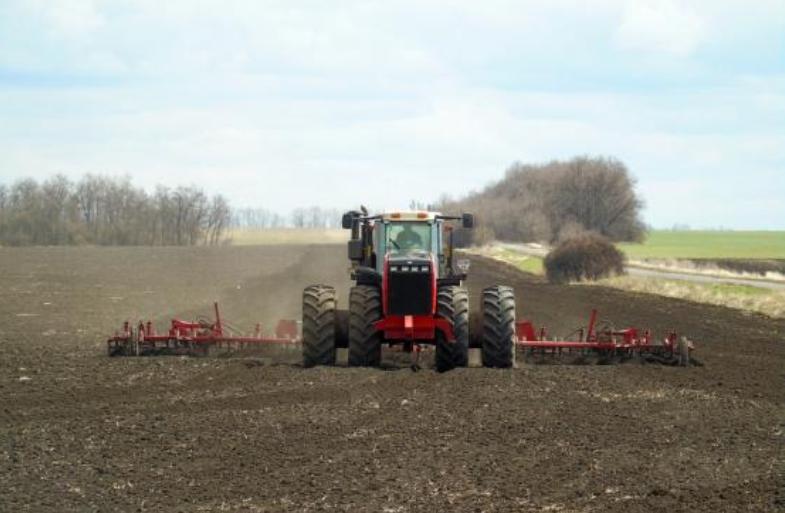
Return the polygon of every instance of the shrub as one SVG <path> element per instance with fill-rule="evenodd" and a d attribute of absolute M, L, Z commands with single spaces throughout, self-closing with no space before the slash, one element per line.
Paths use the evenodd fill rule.
<path fill-rule="evenodd" d="M 612 275 L 623 274 L 625 257 L 606 237 L 593 233 L 585 233 L 564 240 L 545 257 L 544 264 L 547 278 L 552 283 L 565 283 L 573 281 L 595 280 Z"/>

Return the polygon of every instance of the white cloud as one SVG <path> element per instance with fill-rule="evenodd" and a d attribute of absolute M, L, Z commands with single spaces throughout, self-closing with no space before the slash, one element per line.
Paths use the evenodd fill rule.
<path fill-rule="evenodd" d="M 587 153 L 622 157 L 648 193 L 650 222 L 669 224 L 671 196 L 663 191 L 681 179 L 703 186 L 710 194 L 678 193 L 694 200 L 681 221 L 701 225 L 702 211 L 716 213 L 710 195 L 733 199 L 726 189 L 757 196 L 762 205 L 774 204 L 785 188 L 781 180 L 769 179 L 769 191 L 733 184 L 738 168 L 763 176 L 785 166 L 783 72 L 773 75 L 723 64 L 721 70 L 702 58 L 703 49 L 717 45 L 750 51 L 744 44 L 751 34 L 767 34 L 782 6 L 757 7 L 753 17 L 745 3 L 632 3 L 619 0 L 532 2 L 500 0 L 452 2 L 215 2 L 188 0 L 26 2 L 0 1 L 0 180 L 65 172 L 75 176 L 85 172 L 130 173 L 140 185 L 194 183 L 228 195 L 238 204 L 258 204 L 283 211 L 301 205 L 347 206 L 361 201 L 393 207 L 413 199 L 432 200 L 444 191 L 456 196 L 501 176 L 505 167 L 515 160 L 542 161 Z M 656 56 L 656 66 L 641 64 L 641 56 Z M 26 73 L 42 81 L 28 87 Z"/>
<path fill-rule="evenodd" d="M 63 38 L 75 40 L 83 40 L 105 25 L 105 20 L 98 10 L 95 0 L 69 0 L 65 2 L 51 2 L 44 0 L 33 0 L 23 4 L 36 16 L 40 16 L 55 35 Z"/>
<path fill-rule="evenodd" d="M 706 37 L 706 26 L 704 20 L 684 3 L 673 0 L 637 0 L 633 2 L 627 2 L 623 10 L 621 22 L 616 33 L 616 40 L 623 48 L 655 53 L 662 53 L 680 57 L 687 57 L 693 54 Z"/>

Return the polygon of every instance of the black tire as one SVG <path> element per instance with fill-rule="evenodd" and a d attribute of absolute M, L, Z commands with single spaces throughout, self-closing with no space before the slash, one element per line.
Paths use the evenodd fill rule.
<path fill-rule="evenodd" d="M 303 293 L 302 332 L 303 336 L 302 345 L 304 367 L 313 367 L 318 365 L 331 366 L 335 364 L 335 325 L 336 293 L 334 287 L 323 285 L 313 285 L 306 288 Z"/>
<path fill-rule="evenodd" d="M 491 368 L 509 368 L 513 366 L 515 355 L 514 347 L 515 327 L 515 301 L 513 288 L 506 286 L 495 286 L 483 290 L 482 295 L 482 354 L 483 366 Z"/>
<path fill-rule="evenodd" d="M 436 371 L 441 372 L 449 371 L 457 367 L 466 367 L 468 363 L 469 325 L 469 302 L 468 293 L 465 288 L 456 286 L 445 286 L 440 288 L 438 292 L 437 315 L 447 320 L 452 326 L 455 338 L 454 342 L 448 342 L 441 332 L 437 332 L 435 358 Z"/>
<path fill-rule="evenodd" d="M 369 285 L 358 285 L 353 287 L 350 292 L 348 358 L 349 366 L 378 367 L 381 363 L 381 351 L 382 333 L 374 328 L 374 323 L 382 318 L 382 307 L 381 294 L 378 287 Z"/>
<path fill-rule="evenodd" d="M 342 309 L 336 309 L 335 318 L 335 340 L 336 348 L 347 348 L 348 346 L 349 311 Z"/>

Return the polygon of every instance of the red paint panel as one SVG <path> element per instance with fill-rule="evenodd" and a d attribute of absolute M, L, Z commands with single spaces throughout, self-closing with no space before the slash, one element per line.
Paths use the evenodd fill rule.
<path fill-rule="evenodd" d="M 443 332 L 447 340 L 454 341 L 454 335 L 451 325 L 447 320 L 430 316 L 389 316 L 379 321 L 375 325 L 376 329 L 384 332 L 385 339 L 392 340 L 434 340 L 436 335 L 436 330 Z"/>

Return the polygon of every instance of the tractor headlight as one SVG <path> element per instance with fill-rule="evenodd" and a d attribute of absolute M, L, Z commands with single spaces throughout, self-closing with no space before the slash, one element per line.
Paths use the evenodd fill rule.
<path fill-rule="evenodd" d="M 456 261 L 456 266 L 458 270 L 461 274 L 467 274 L 470 268 L 470 260 L 466 259 L 460 259 Z"/>
<path fill-rule="evenodd" d="M 427 272 L 429 271 L 429 267 L 426 265 L 422 266 L 420 268 L 421 273 L 422 272 Z"/>
<path fill-rule="evenodd" d="M 411 269 L 410 268 L 409 266 L 402 266 L 400 271 L 407 272 Z"/>

